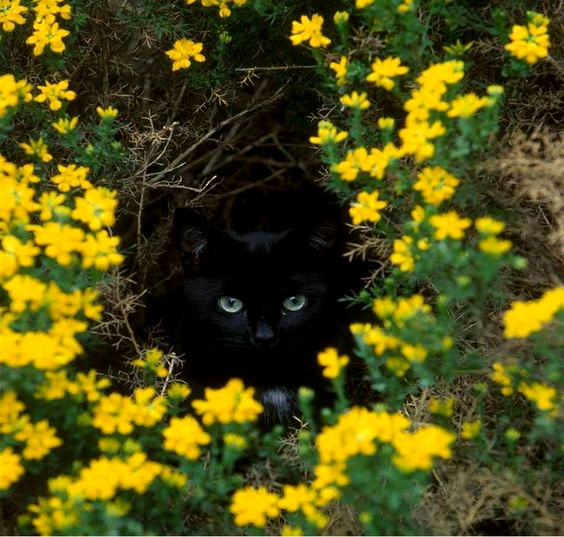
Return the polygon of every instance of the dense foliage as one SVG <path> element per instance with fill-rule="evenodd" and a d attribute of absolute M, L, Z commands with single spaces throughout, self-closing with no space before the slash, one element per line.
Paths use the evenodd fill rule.
<path fill-rule="evenodd" d="M 67 534 L 338 533 L 558 533 L 562 501 L 562 368 L 564 289 L 561 282 L 562 242 L 561 165 L 564 145 L 556 132 L 561 96 L 563 19 L 548 2 L 533 9 L 525 1 L 496 3 L 402 0 L 322 2 L 236 0 L 95 2 L 81 0 L 0 0 L 0 496 L 2 533 Z M 373 261 L 366 284 L 343 299 L 373 314 L 371 322 L 351 324 L 355 349 L 321 349 L 318 360 L 336 395 L 335 407 L 323 410 L 321 424 L 314 419 L 312 390 L 300 391 L 303 421 L 295 432 L 260 432 L 255 423 L 263 408 L 238 378 L 188 405 L 190 386 L 178 380 L 178 357 L 159 348 L 160 338 L 138 332 L 132 319 L 150 282 L 155 244 L 165 244 L 171 218 L 152 221 L 178 202 L 206 205 L 251 187 L 249 178 L 218 194 L 213 191 L 218 170 L 228 186 L 231 162 L 268 141 L 284 154 L 309 155 L 308 170 L 347 207 L 353 241 L 348 255 Z M 273 115 L 276 128 L 254 141 L 236 136 L 252 130 L 247 120 L 263 106 L 272 110 L 285 90 L 292 95 Z M 370 393 L 362 402 L 345 380 L 352 351 L 364 363 Z M 92 365 L 104 337 L 116 344 L 122 376 Z M 276 167 L 264 181 L 281 174 L 271 150 L 258 164 Z M 511 148 L 521 147 L 522 168 L 511 168 Z M 544 100 L 530 109 L 528 95 Z"/>

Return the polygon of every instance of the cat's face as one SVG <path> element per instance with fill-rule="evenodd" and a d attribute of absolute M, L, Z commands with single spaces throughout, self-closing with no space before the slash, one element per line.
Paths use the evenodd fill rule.
<path fill-rule="evenodd" d="M 233 232 L 214 232 L 192 224 L 184 224 L 179 240 L 183 250 L 186 275 L 183 298 L 187 313 L 185 320 L 186 340 L 193 353 L 208 359 L 219 368 L 218 375 L 247 377 L 251 381 L 265 377 L 284 377 L 290 374 L 289 370 L 297 365 L 303 366 L 303 354 L 318 344 L 319 335 L 325 330 L 324 323 L 333 298 L 331 294 L 331 273 L 327 266 L 326 245 L 318 235 L 289 230 L 280 233 L 254 232 L 239 235 Z M 193 364 L 197 370 L 206 368 L 209 364 Z"/>

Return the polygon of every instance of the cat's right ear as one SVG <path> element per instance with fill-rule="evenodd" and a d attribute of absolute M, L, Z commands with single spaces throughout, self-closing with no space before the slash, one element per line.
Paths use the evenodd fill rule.
<path fill-rule="evenodd" d="M 184 269 L 188 272 L 193 272 L 197 271 L 200 265 L 202 255 L 208 245 L 211 233 L 211 229 L 209 223 L 200 215 L 191 209 L 185 208 L 177 208 L 174 213 L 173 218 L 173 236 L 178 247 L 181 253 L 181 258 Z"/>

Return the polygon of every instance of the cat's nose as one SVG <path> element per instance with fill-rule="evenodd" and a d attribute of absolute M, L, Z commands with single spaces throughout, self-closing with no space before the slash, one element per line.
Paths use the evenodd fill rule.
<path fill-rule="evenodd" d="M 261 345 L 272 345 L 276 340 L 276 335 L 270 324 L 269 324 L 263 320 L 258 321 L 254 335 L 255 342 Z"/>

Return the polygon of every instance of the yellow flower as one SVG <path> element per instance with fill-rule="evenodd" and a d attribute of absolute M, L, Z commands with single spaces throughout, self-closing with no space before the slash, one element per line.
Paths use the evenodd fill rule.
<path fill-rule="evenodd" d="M 518 59 L 524 59 L 528 64 L 535 64 L 538 60 L 547 56 L 550 45 L 550 41 L 547 27 L 549 22 L 548 18 L 538 13 L 528 12 L 529 20 L 528 26 L 514 25 L 509 36 L 511 42 L 504 46 L 512 55 Z"/>
<path fill-rule="evenodd" d="M 97 231 L 104 226 L 110 226 L 115 222 L 114 211 L 117 205 L 117 201 L 115 198 L 115 192 L 109 190 L 105 188 L 89 188 L 85 193 L 83 197 L 74 197 L 75 207 L 71 214 L 72 218 L 85 223 L 93 231 Z"/>
<path fill-rule="evenodd" d="M 135 414 L 138 410 L 136 406 L 130 398 L 117 393 L 112 393 L 100 399 L 98 404 L 94 409 L 92 425 L 101 430 L 103 434 L 113 434 L 118 431 L 121 434 L 130 434 L 133 430 L 133 423 L 135 418 Z"/>
<path fill-rule="evenodd" d="M 166 393 L 169 399 L 185 399 L 191 394 L 191 389 L 187 385 L 180 382 L 172 382 L 169 386 Z"/>
<path fill-rule="evenodd" d="M 479 233 L 485 235 L 496 235 L 502 232 L 505 227 L 505 223 L 494 219 L 490 217 L 483 217 L 475 219 L 475 226 Z"/>
<path fill-rule="evenodd" d="M 62 135 L 65 135 L 73 131 L 76 127 L 78 123 L 78 117 L 73 117 L 69 119 L 67 118 L 61 118 L 55 122 L 52 123 L 53 128 Z"/>
<path fill-rule="evenodd" d="M 314 137 L 310 137 L 309 141 L 314 144 L 319 145 L 323 145 L 333 143 L 333 144 L 338 143 L 342 141 L 347 138 L 348 134 L 346 131 L 338 131 L 337 129 L 331 122 L 322 120 L 318 125 L 318 136 Z"/>
<path fill-rule="evenodd" d="M 523 338 L 527 337 L 532 333 L 539 331 L 545 324 L 549 323 L 552 319 L 560 310 L 564 308 L 564 286 L 547 291 L 540 299 L 526 302 L 513 302 L 510 309 L 504 313 L 504 323 L 505 327 L 504 336 L 507 338 Z"/>
<path fill-rule="evenodd" d="M 27 44 L 34 45 L 33 55 L 37 56 L 42 54 L 46 46 L 49 46 L 53 52 L 60 54 L 64 51 L 65 46 L 62 40 L 71 33 L 70 32 L 60 28 L 58 23 L 54 21 L 54 17 L 47 17 L 40 20 L 36 20 L 33 26 L 34 32 L 26 41 Z"/>
<path fill-rule="evenodd" d="M 523 394 L 526 398 L 535 403 L 540 410 L 547 411 L 551 411 L 555 409 L 555 401 L 557 394 L 556 389 L 545 384 L 537 382 L 529 384 L 530 383 L 521 382 L 518 387 L 518 391 Z"/>
<path fill-rule="evenodd" d="M 427 352 L 423 346 L 419 345 L 413 345 L 405 343 L 401 345 L 401 352 L 404 358 L 406 358 L 410 362 L 414 362 L 421 363 L 425 360 L 427 356 Z"/>
<path fill-rule="evenodd" d="M 445 400 L 441 400 L 434 397 L 429 399 L 428 407 L 430 412 L 434 414 L 446 417 L 450 417 L 453 415 L 454 411 L 455 400 L 453 396 Z"/>
<path fill-rule="evenodd" d="M 340 102 L 345 106 L 361 110 L 366 109 L 370 107 L 370 102 L 367 97 L 367 93 L 365 92 L 359 93 L 354 91 L 350 94 L 345 95 L 340 98 Z"/>
<path fill-rule="evenodd" d="M 441 94 L 445 92 L 447 84 L 453 84 L 461 80 L 464 75 L 464 63 L 459 60 L 451 60 L 445 62 L 434 64 L 422 72 L 420 76 L 416 80 L 421 86 L 426 87 L 427 91 L 433 90 Z"/>
<path fill-rule="evenodd" d="M 35 97 L 35 101 L 41 103 L 48 101 L 49 103 L 49 108 L 54 111 L 60 110 L 62 106 L 62 100 L 66 100 L 70 101 L 76 99 L 76 94 L 74 91 L 68 90 L 69 82 L 68 80 L 64 80 L 57 83 L 52 83 L 46 82 L 45 86 L 37 86 L 41 93 Z"/>
<path fill-rule="evenodd" d="M 20 5 L 20 0 L 0 0 L 0 23 L 2 26 L 2 30 L 6 32 L 10 32 L 14 30 L 16 24 L 20 25 L 25 23 L 25 18 L 21 15 L 29 10 L 27 7 Z"/>
<path fill-rule="evenodd" d="M 395 124 L 395 120 L 393 118 L 389 117 L 380 117 L 377 123 L 379 128 L 383 130 L 391 130 L 393 129 Z"/>
<path fill-rule="evenodd" d="M 98 106 L 97 108 L 96 106 L 96 111 L 99 116 L 102 120 L 107 119 L 113 119 L 117 117 L 118 113 L 118 112 L 117 108 L 110 106 L 106 108 L 105 108 Z"/>
<path fill-rule="evenodd" d="M 71 188 L 89 188 L 93 185 L 85 178 L 89 172 L 89 167 L 79 166 L 72 164 L 66 166 L 58 164 L 57 166 L 59 173 L 51 178 L 51 180 L 57 187 L 60 192 L 69 192 Z"/>
<path fill-rule="evenodd" d="M 4 116 L 9 108 L 16 108 L 21 101 L 28 102 L 32 99 L 31 92 L 32 87 L 24 80 L 17 81 L 12 74 L 6 74 L 1 76 L 0 77 L 0 117 Z"/>
<path fill-rule="evenodd" d="M 379 192 L 375 191 L 371 193 L 362 191 L 357 195 L 356 202 L 351 204 L 349 211 L 353 224 L 358 225 L 364 222 L 370 222 L 377 223 L 381 218 L 380 210 L 388 206 L 388 202 L 379 199 Z"/>
<path fill-rule="evenodd" d="M 23 451 L 23 458 L 31 460 L 40 460 L 54 448 L 62 445 L 62 441 L 55 435 L 56 430 L 50 426 L 46 420 L 42 420 L 34 424 L 30 423 L 26 424 L 22 430 L 15 435 L 16 440 L 26 442 L 26 446 Z"/>
<path fill-rule="evenodd" d="M 348 61 L 345 56 L 341 56 L 340 62 L 330 62 L 329 66 L 335 73 L 338 86 L 342 86 L 346 84 L 346 78 L 348 70 Z"/>
<path fill-rule="evenodd" d="M 78 516 L 75 510 L 75 505 L 73 500 L 69 499 L 63 501 L 59 496 L 50 496 L 52 497 L 38 499 L 38 504 L 33 504 L 28 507 L 29 511 L 35 514 L 32 523 L 38 534 L 44 535 L 63 534 L 64 530 L 78 523 Z M 49 480 L 49 485 L 52 481 L 56 487 L 62 487 L 64 482 L 68 478 L 62 477 Z M 67 490 L 65 486 L 62 490 Z"/>
<path fill-rule="evenodd" d="M 339 376 L 341 369 L 349 363 L 349 359 L 347 355 L 339 356 L 336 348 L 327 348 L 322 352 L 318 353 L 318 357 L 317 357 L 319 365 L 324 366 L 323 375 L 328 378 L 336 378 Z"/>
<path fill-rule="evenodd" d="M 29 306 L 34 312 L 40 307 L 44 299 L 47 289 L 47 285 L 31 276 L 17 274 L 2 285 L 10 298 L 10 310 L 19 313 L 24 311 Z"/>
<path fill-rule="evenodd" d="M 21 464 L 21 460 L 20 456 L 14 453 L 12 447 L 6 447 L 0 451 L 0 490 L 7 490 L 13 483 L 17 482 L 24 472 L 24 468 Z"/>
<path fill-rule="evenodd" d="M 10 390 L 5 392 L 0 398 L 0 434 L 8 434 L 13 431 L 20 417 L 21 412 L 25 409 L 25 405 L 17 399 L 17 394 L 13 391 Z"/>
<path fill-rule="evenodd" d="M 301 536 L 303 535 L 303 531 L 301 528 L 292 526 L 286 524 L 282 527 L 281 532 L 281 536 L 287 537 L 296 536 Z"/>
<path fill-rule="evenodd" d="M 61 265 L 66 266 L 70 264 L 73 259 L 72 252 L 83 252 L 84 233 L 82 229 L 56 222 L 48 222 L 41 226 L 30 226 L 35 236 L 35 242 L 37 245 L 44 246 L 46 255 L 53 258 Z"/>
<path fill-rule="evenodd" d="M 166 412 L 166 399 L 162 396 L 155 396 L 155 389 L 152 387 L 147 387 L 143 388 L 136 388 L 134 392 L 134 397 L 135 409 L 133 417 L 133 421 L 136 425 L 150 427 L 161 421 Z"/>
<path fill-rule="evenodd" d="M 41 193 L 39 201 L 40 209 L 41 211 L 39 216 L 41 220 L 46 221 L 52 220 L 55 215 L 59 216 L 65 214 L 69 210 L 65 207 L 66 197 L 62 194 L 51 191 Z"/>
<path fill-rule="evenodd" d="M 336 462 L 338 463 L 322 464 L 318 464 L 314 470 L 315 478 L 312 483 L 312 487 L 317 490 L 322 490 L 330 488 L 336 489 L 331 485 L 344 486 L 349 484 L 350 480 L 346 473 L 346 466 L 345 462 Z"/>
<path fill-rule="evenodd" d="M 190 67 L 192 58 L 198 62 L 205 62 L 205 56 L 201 54 L 203 47 L 203 43 L 197 43 L 188 39 L 183 38 L 175 42 L 172 49 L 166 51 L 167 56 L 173 61 L 172 71 L 175 71 L 184 68 Z"/>
<path fill-rule="evenodd" d="M 407 472 L 411 472 L 420 469 L 426 470 L 432 467 L 433 457 L 450 458 L 451 454 L 450 445 L 456 438 L 453 434 L 437 426 L 431 425 L 427 425 L 422 427 L 414 433 L 410 433 L 403 431 L 395 438 L 393 444 L 397 454 L 392 459 L 394 464 L 401 470 Z"/>
<path fill-rule="evenodd" d="M 202 415 L 202 420 L 205 425 L 209 425 L 217 422 L 222 423 L 232 423 L 230 422 L 242 423 L 248 421 L 255 421 L 263 410 L 263 406 L 253 398 L 255 392 L 254 388 L 244 388 L 243 382 L 239 379 L 231 379 L 224 388 L 217 389 L 205 388 L 205 400 L 195 400 L 192 404 L 197 414 Z"/>
<path fill-rule="evenodd" d="M 466 118 L 473 115 L 482 108 L 490 105 L 490 99 L 487 97 L 479 97 L 473 93 L 469 93 L 456 98 L 450 103 L 450 107 L 447 113 L 448 117 L 459 117 Z"/>
<path fill-rule="evenodd" d="M 233 494 L 230 512 L 235 516 L 235 524 L 242 526 L 252 524 L 259 527 L 264 527 L 266 523 L 267 518 L 274 518 L 279 515 L 280 509 L 278 505 L 279 499 L 277 495 L 270 492 L 264 487 L 256 489 L 252 487 L 247 487 L 238 490 Z"/>
<path fill-rule="evenodd" d="M 471 439 L 477 436 L 481 429 L 481 420 L 476 420 L 474 421 L 468 421 L 464 422 L 462 426 L 462 430 L 460 436 L 464 439 Z"/>
<path fill-rule="evenodd" d="M 414 0 L 403 0 L 403 2 L 397 7 L 397 11 L 400 13 L 405 13 L 412 10 L 414 6 Z"/>
<path fill-rule="evenodd" d="M 64 0 L 36 0 L 36 4 L 34 8 L 36 20 L 41 20 L 53 15 L 58 15 L 62 18 L 67 20 L 71 18 L 71 6 L 66 4 L 61 5 L 57 5 Z"/>
<path fill-rule="evenodd" d="M 371 411 L 365 408 L 354 407 L 340 416 L 336 424 L 332 426 L 325 426 L 315 440 L 320 459 L 322 464 L 341 463 L 352 457 L 360 454 L 367 455 L 373 455 L 377 449 L 376 440 L 383 442 L 390 442 L 402 431 L 409 426 L 410 421 L 399 414 L 390 414 L 386 412 L 379 412 Z"/>
<path fill-rule="evenodd" d="M 372 82 L 377 86 L 381 87 L 389 91 L 394 87 L 395 83 L 394 78 L 405 74 L 409 72 L 409 68 L 405 66 L 401 65 L 401 58 L 397 57 L 388 57 L 384 59 L 376 58 L 371 67 L 372 71 L 366 78 L 367 81 Z"/>
<path fill-rule="evenodd" d="M 456 188 L 460 182 L 459 180 L 444 169 L 438 166 L 434 167 L 426 167 L 417 174 L 418 181 L 413 186 L 414 190 L 420 191 L 426 203 L 438 206 L 443 201 L 451 198 L 454 194 Z"/>
<path fill-rule="evenodd" d="M 333 19 L 336 25 L 341 25 L 345 23 L 349 20 L 349 13 L 345 11 L 338 11 L 334 13 Z"/>
<path fill-rule="evenodd" d="M 111 237 L 106 230 L 101 230 L 94 234 L 90 234 L 86 235 L 84 242 L 80 245 L 79 249 L 82 256 L 82 267 L 85 268 L 95 267 L 98 271 L 105 271 L 111 266 L 120 265 L 124 258 L 122 254 L 118 253 L 117 248 L 119 244 L 119 237 Z"/>
<path fill-rule="evenodd" d="M 356 0 L 355 5 L 356 8 L 358 9 L 362 9 L 374 3 L 374 0 Z"/>
<path fill-rule="evenodd" d="M 172 418 L 168 427 L 163 430 L 163 435 L 165 439 L 163 445 L 164 449 L 174 452 L 191 460 L 197 459 L 200 455 L 200 445 L 206 445 L 211 442 L 211 438 L 209 434 L 205 432 L 195 418 L 191 416 L 187 416 L 182 418 L 174 417 Z"/>
<path fill-rule="evenodd" d="M 289 38 L 294 46 L 309 40 L 309 44 L 314 48 L 324 47 L 330 44 L 331 40 L 322 35 L 322 30 L 321 28 L 324 20 L 323 17 L 318 14 L 313 14 L 311 19 L 304 15 L 300 16 L 300 21 L 292 21 L 292 34 Z"/>
<path fill-rule="evenodd" d="M 431 124 L 426 121 L 413 122 L 402 129 L 398 133 L 402 143 L 400 150 L 403 154 L 413 154 L 418 162 L 428 159 L 434 155 L 434 146 L 429 140 L 436 138 L 445 134 L 446 130 L 443 124 L 438 119 Z"/>
<path fill-rule="evenodd" d="M 26 154 L 32 156 L 36 156 L 44 162 L 50 162 L 53 157 L 49 154 L 47 145 L 44 143 L 42 136 L 37 140 L 30 139 L 30 144 L 24 143 L 17 144 L 24 150 Z"/>
<path fill-rule="evenodd" d="M 390 262 L 395 265 L 398 265 L 401 271 L 406 272 L 412 272 L 415 267 L 415 260 L 410 248 L 413 242 L 412 236 L 403 236 L 399 239 L 394 240 L 393 247 L 393 252 L 390 258 Z"/>
<path fill-rule="evenodd" d="M 242 436 L 234 433 L 227 433 L 223 435 L 223 440 L 225 445 L 233 447 L 239 450 L 242 450 L 247 447 L 247 443 L 246 439 Z"/>
<path fill-rule="evenodd" d="M 496 237 L 491 236 L 479 241 L 479 246 L 480 250 L 492 256 L 497 257 L 502 255 L 511 249 L 512 243 L 508 240 L 501 240 Z"/>
<path fill-rule="evenodd" d="M 41 252 L 31 241 L 23 242 L 12 235 L 5 235 L 0 242 L 1 246 L 0 255 L 0 278 L 12 276 L 19 267 L 28 267 L 33 266 L 36 256 Z"/>
<path fill-rule="evenodd" d="M 468 218 L 460 218 L 454 210 L 449 212 L 431 216 L 429 220 L 430 223 L 435 229 L 434 237 L 439 240 L 443 240 L 448 237 L 457 240 L 464 238 L 464 230 L 471 225 L 471 220 Z"/>

